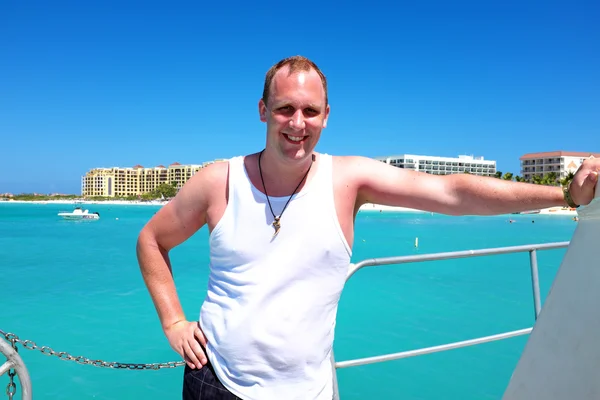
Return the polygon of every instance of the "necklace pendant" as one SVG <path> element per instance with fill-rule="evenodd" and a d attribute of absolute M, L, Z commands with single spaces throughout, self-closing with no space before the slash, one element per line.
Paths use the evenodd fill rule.
<path fill-rule="evenodd" d="M 280 217 L 275 217 L 274 222 L 273 220 L 272 224 L 275 230 L 273 237 L 275 237 L 278 233 L 280 229 L 281 225 L 280 224 Z"/>

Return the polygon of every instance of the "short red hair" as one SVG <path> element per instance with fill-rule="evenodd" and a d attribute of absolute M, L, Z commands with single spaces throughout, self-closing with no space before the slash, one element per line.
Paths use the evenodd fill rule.
<path fill-rule="evenodd" d="M 303 56 L 291 56 L 280 61 L 271 67 L 266 74 L 265 79 L 262 99 L 266 106 L 269 97 L 271 84 L 274 77 L 277 71 L 286 66 L 289 66 L 289 71 L 288 76 L 299 71 L 309 71 L 312 69 L 317 72 L 321 79 L 325 95 L 325 104 L 328 105 L 327 81 L 325 76 L 314 62 Z"/>

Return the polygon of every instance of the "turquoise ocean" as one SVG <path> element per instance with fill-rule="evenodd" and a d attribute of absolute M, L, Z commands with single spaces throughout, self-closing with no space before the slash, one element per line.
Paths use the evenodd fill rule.
<path fill-rule="evenodd" d="M 137 234 L 160 206 L 90 205 L 85 207 L 102 214 L 99 221 L 64 221 L 56 213 L 73 209 L 70 205 L 0 203 L 0 305 L 0 329 L 44 346 L 76 356 L 127 363 L 149 363 L 179 360 L 163 335 L 158 319 L 140 274 L 135 253 Z M 365 268 L 348 280 L 339 307 L 334 350 L 338 361 L 409 350 L 530 327 L 534 320 L 528 253 Z M 500 399 L 526 342 L 527 336 L 429 355 L 338 370 L 341 399 Z M 570 216 L 520 215 L 485 217 L 452 217 L 425 213 L 363 212 L 357 216 L 353 262 L 375 257 L 422 254 L 570 240 L 576 225 Z M 19 352 L 29 369 L 35 399 L 179 399 L 183 368 L 140 371 L 100 368 L 62 360 L 20 347 Z M 208 273 L 208 232 L 206 228 L 170 253 L 180 300 L 189 319 L 196 319 L 206 290 Z M 546 295 L 566 250 L 539 251 L 538 257 L 542 295 Z M 0 378 L 0 389 L 3 394 L 8 380 L 6 374 Z M 418 236 L 419 248 L 413 247 Z"/>

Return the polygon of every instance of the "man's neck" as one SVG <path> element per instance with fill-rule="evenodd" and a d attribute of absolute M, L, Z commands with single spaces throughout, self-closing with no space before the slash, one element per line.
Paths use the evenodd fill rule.
<path fill-rule="evenodd" d="M 291 186 L 295 187 L 306 174 L 309 169 L 317 158 L 317 154 L 313 152 L 307 157 L 301 160 L 296 160 L 288 162 L 283 162 L 275 158 L 270 156 L 268 152 L 264 151 L 260 160 L 260 167 L 267 191 L 279 191 L 279 187 L 284 190 Z"/>

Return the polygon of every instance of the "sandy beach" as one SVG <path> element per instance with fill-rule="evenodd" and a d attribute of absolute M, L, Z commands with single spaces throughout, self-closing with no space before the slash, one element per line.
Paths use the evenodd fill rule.
<path fill-rule="evenodd" d="M 423 213 L 429 213 L 429 212 L 421 210 L 402 207 L 398 207 L 388 206 L 376 204 L 368 203 L 361 206 L 359 211 L 363 211 L 372 212 L 372 211 L 379 212 L 402 212 Z"/>
<path fill-rule="evenodd" d="M 364 204 L 360 209 L 360 211 L 377 212 L 407 212 L 426 213 L 430 213 L 422 210 L 407 208 L 399 207 L 395 207 L 373 204 Z M 534 210 L 527 212 L 521 213 L 523 214 L 540 215 L 538 214 L 551 215 L 568 215 L 577 216 L 577 210 L 565 207 L 552 207 L 538 210 Z"/>
<path fill-rule="evenodd" d="M 550 208 L 542 209 L 539 214 L 561 215 L 570 215 L 575 216 L 577 215 L 577 211 L 578 210 L 565 207 L 552 207 Z"/>
<path fill-rule="evenodd" d="M 111 200 L 98 201 L 80 200 L 47 200 L 35 201 L 13 200 L 9 200 L 1 203 L 19 203 L 42 204 L 62 204 L 76 206 L 101 204 L 112 205 L 131 205 L 154 206 L 161 206 L 167 204 L 168 201 L 161 200 L 145 201 Z M 360 208 L 360 212 L 399 212 L 422 213 L 430 213 L 427 211 L 401 207 L 396 207 L 367 203 Z M 568 215 L 577 216 L 577 210 L 566 207 L 552 207 L 539 210 L 533 210 L 533 212 L 526 212 L 522 214 L 528 214 L 537 215 L 541 214 L 546 215 Z"/>
<path fill-rule="evenodd" d="M 89 201 L 91 200 L 42 200 L 38 201 L 20 200 L 9 200 L 2 203 L 18 203 L 41 204 L 63 204 L 76 206 L 101 204 L 110 205 L 139 205 L 154 206 L 159 205 L 161 206 L 167 204 L 168 201 L 159 200 L 147 201 L 139 201 L 117 200 Z"/>

